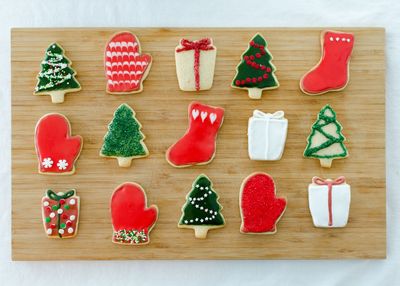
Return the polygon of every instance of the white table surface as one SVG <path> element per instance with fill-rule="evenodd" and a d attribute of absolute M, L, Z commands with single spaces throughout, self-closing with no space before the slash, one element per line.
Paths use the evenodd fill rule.
<path fill-rule="evenodd" d="M 400 246 L 399 231 L 400 191 L 397 185 L 400 181 L 400 141 L 400 1 L 372 1 L 362 0 L 352 1 L 332 0 L 318 1 L 283 0 L 277 1 L 231 1 L 209 1 L 207 5 L 199 4 L 207 1 L 180 0 L 176 1 L 109 1 L 103 0 L 89 1 L 3 0 L 0 7 L 0 109 L 0 216 L 0 284 L 5 285 L 108 285 L 162 284 L 167 285 L 216 285 L 237 285 L 241 282 L 247 285 L 387 285 L 394 285 L 400 281 Z M 11 230 L 10 123 L 10 27 L 125 27 L 298 27 L 373 26 L 386 28 L 387 78 L 386 88 L 387 196 L 387 260 L 281 261 L 121 261 L 11 262 Z"/>

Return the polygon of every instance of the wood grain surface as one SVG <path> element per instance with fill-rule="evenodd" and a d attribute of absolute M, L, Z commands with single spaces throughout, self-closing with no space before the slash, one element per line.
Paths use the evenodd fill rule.
<path fill-rule="evenodd" d="M 385 30 L 378 28 L 355 28 L 337 29 L 354 32 L 356 40 L 350 66 L 350 82 L 344 91 L 316 96 L 306 96 L 299 91 L 300 77 L 320 60 L 320 29 L 259 29 L 157 29 L 134 28 L 108 29 L 12 29 L 12 256 L 13 260 L 130 259 L 301 259 L 384 258 L 386 254 L 385 118 Z M 171 167 L 165 159 L 165 152 L 185 131 L 188 125 L 187 106 L 193 100 L 225 108 L 225 119 L 219 134 L 215 159 L 209 165 L 178 169 Z M 121 246 L 111 243 L 112 230 L 108 203 L 115 187 L 126 181 L 138 182 L 146 190 L 149 204 L 157 204 L 160 210 L 159 219 L 151 234 L 151 244 L 140 247 Z M 143 51 L 153 56 L 153 64 L 142 93 L 130 95 L 110 95 L 105 92 L 106 84 L 103 65 L 104 45 L 114 33 L 121 30 L 130 30 L 139 37 Z M 48 112 L 58 112 L 68 116 L 72 126 L 72 134 L 83 136 L 84 145 L 73 176 L 48 176 L 38 174 L 34 142 L 34 128 L 38 119 Z M 246 176 L 255 171 L 268 172 L 275 179 L 278 195 L 288 198 L 288 207 L 278 226 L 276 235 L 244 235 L 239 233 L 240 219 L 238 199 L 241 182 Z M 125 101 L 136 111 L 138 120 L 142 122 L 150 157 L 134 160 L 131 168 L 119 168 L 115 159 L 106 159 L 99 156 L 102 140 L 115 109 Z M 352 199 L 348 227 L 341 229 L 314 229 L 308 207 L 307 188 L 313 176 L 336 178 L 343 174 L 352 188 Z M 175 70 L 174 49 L 182 37 L 193 39 L 212 37 L 218 49 L 214 83 L 211 90 L 197 93 L 179 91 Z M 245 91 L 229 88 L 241 55 L 255 32 L 261 32 L 267 40 L 277 68 L 277 76 L 281 85 L 278 89 L 263 92 L 262 100 L 250 100 Z M 210 231 L 206 240 L 195 240 L 193 230 L 177 229 L 182 206 L 193 181 L 199 173 L 206 173 L 211 179 L 220 198 L 226 223 L 225 228 Z M 289 121 L 287 143 L 282 159 L 275 162 L 257 162 L 249 160 L 247 152 L 247 122 L 254 109 L 270 112 L 283 109 Z M 60 43 L 72 61 L 82 88 L 80 92 L 67 94 L 64 104 L 52 104 L 49 96 L 36 96 L 32 94 L 45 50 L 52 41 Z M 342 126 L 350 156 L 343 160 L 335 160 L 331 169 L 321 169 L 318 160 L 302 158 L 310 128 L 321 107 L 328 103 L 332 105 Z M 77 238 L 65 240 L 48 239 L 43 229 L 40 202 L 47 187 L 60 192 L 74 187 L 81 198 L 81 216 Z"/>

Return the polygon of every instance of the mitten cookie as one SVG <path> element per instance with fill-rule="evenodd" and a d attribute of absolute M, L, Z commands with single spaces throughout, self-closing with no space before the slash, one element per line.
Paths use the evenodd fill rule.
<path fill-rule="evenodd" d="M 81 136 L 71 136 L 71 129 L 69 121 L 64 115 L 56 113 L 49 113 L 40 118 L 36 126 L 35 135 L 35 145 L 38 158 L 38 165 L 39 173 L 44 174 L 51 174 L 64 175 L 73 174 L 75 171 L 75 163 L 80 154 L 83 145 Z"/>

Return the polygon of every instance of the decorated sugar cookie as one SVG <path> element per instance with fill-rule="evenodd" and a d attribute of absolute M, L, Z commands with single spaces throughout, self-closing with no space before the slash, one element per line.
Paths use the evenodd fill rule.
<path fill-rule="evenodd" d="M 189 127 L 184 136 L 181 138 L 166 151 L 166 160 L 174 167 L 186 167 L 192 165 L 201 165 L 210 163 L 215 156 L 217 134 L 222 124 L 224 115 L 224 109 L 219 107 L 215 107 L 199 103 L 200 102 L 192 102 L 189 106 L 188 110 L 189 122 Z"/>
<path fill-rule="evenodd" d="M 158 216 L 158 208 L 154 204 L 147 208 L 147 198 L 144 190 L 139 184 L 127 182 L 117 187 L 113 193 L 111 200 L 111 212 L 113 231 L 112 242 L 127 245 L 140 245 L 147 244 L 151 241 L 149 235 L 157 220 Z"/>
<path fill-rule="evenodd" d="M 310 134 L 307 140 L 307 145 L 304 153 L 304 157 L 314 158 L 319 159 L 322 167 L 331 168 L 332 160 L 344 158 L 348 156 L 348 152 L 343 142 L 347 139 L 342 135 L 342 126 L 337 120 L 335 111 L 328 105 L 324 106 L 318 114 L 318 120 L 312 125 Z"/>
<path fill-rule="evenodd" d="M 267 48 L 267 43 L 261 34 L 257 33 L 250 42 L 247 50 L 242 55 L 242 60 L 236 68 L 236 74 L 231 85 L 233 88 L 244 89 L 248 89 L 248 94 L 251 99 L 260 99 L 262 94 L 263 90 L 275 89 L 279 87 L 279 82 L 275 75 L 276 68 L 272 63 L 273 58 L 272 55 Z"/>
<path fill-rule="evenodd" d="M 305 94 L 312 95 L 319 95 L 331 91 L 339 91 L 345 88 L 349 80 L 349 63 L 354 44 L 354 35 L 351 33 L 332 31 L 323 31 L 321 34 L 321 42 L 322 54 L 319 63 L 303 76 L 300 81 L 300 88 Z"/>
<path fill-rule="evenodd" d="M 211 38 L 206 38 L 196 41 L 190 41 L 186 39 L 182 39 L 175 50 L 176 70 L 180 89 L 184 91 L 192 91 L 207 90 L 211 88 L 213 83 L 214 72 L 217 50 L 213 43 Z"/>
<path fill-rule="evenodd" d="M 152 57 L 148 54 L 142 54 L 140 44 L 138 38 L 130 32 L 120 32 L 115 34 L 108 43 L 105 50 L 105 69 L 107 81 L 106 91 L 111 94 L 125 94 L 138 93 L 143 90 L 143 82 L 146 78 L 150 70 L 152 62 Z"/>
<path fill-rule="evenodd" d="M 134 110 L 128 105 L 125 103 L 119 106 L 115 112 L 113 120 L 110 123 L 108 127 L 108 131 L 104 138 L 104 142 L 100 152 L 100 156 L 107 157 L 116 158 L 120 167 L 130 167 L 132 159 L 134 159 L 148 156 L 149 152 L 143 141 L 145 139 L 145 135 L 141 131 L 142 126 L 138 120 L 136 119 Z"/>
<path fill-rule="evenodd" d="M 272 114 L 270 113 L 265 113 L 259 110 L 254 110 L 253 115 L 249 120 L 248 127 L 248 152 L 251 160 L 280 160 L 282 156 L 285 144 L 287 133 L 288 121 L 284 116 L 284 111 L 278 111 Z"/>
<path fill-rule="evenodd" d="M 76 196 L 76 191 L 73 189 L 64 193 L 62 192 L 56 193 L 52 190 L 48 190 L 42 200 L 42 215 L 45 232 L 49 238 L 71 238 L 76 236 L 78 231 L 79 214 L 80 200 L 78 196 Z"/>
<path fill-rule="evenodd" d="M 50 95 L 53 103 L 60 103 L 64 102 L 64 95 L 67 93 L 79 91 L 81 87 L 75 77 L 77 73 L 71 66 L 72 62 L 66 57 L 63 49 L 58 43 L 52 43 L 46 51 L 45 56 L 41 64 L 41 70 L 37 76 L 37 84 L 34 93 L 36 95 Z"/>
<path fill-rule="evenodd" d="M 35 133 L 35 145 L 38 158 L 38 167 L 39 173 L 44 174 L 67 175 L 75 173 L 75 163 L 79 156 L 83 145 L 83 139 L 80 135 L 71 136 L 71 127 L 69 121 L 64 115 L 57 113 L 49 113 L 40 118 L 36 126 Z"/>
<path fill-rule="evenodd" d="M 256 234 L 274 234 L 277 230 L 276 225 L 282 216 L 286 208 L 287 202 L 286 198 L 280 198 L 276 196 L 276 190 L 274 181 L 272 177 L 265 173 L 258 172 L 250 175 L 246 178 L 244 180 L 241 187 L 239 200 L 242 222 L 240 230 L 241 233 Z"/>
<path fill-rule="evenodd" d="M 334 180 L 328 179 L 325 180 L 318 177 L 312 177 L 312 183 L 308 186 L 309 206 L 313 221 L 315 227 L 331 228 L 344 227 L 347 225 L 349 213 L 351 196 L 351 190 L 350 185 L 347 184 L 345 177 L 341 176 Z"/>
<path fill-rule="evenodd" d="M 200 174 L 192 184 L 192 189 L 186 196 L 186 202 L 182 209 L 182 215 L 178 224 L 178 228 L 189 228 L 194 230 L 196 238 L 205 239 L 209 230 L 224 227 L 225 223 L 224 218 L 221 212 L 222 208 L 218 201 L 219 198 L 216 192 L 213 190 L 212 183 L 206 175 Z"/>

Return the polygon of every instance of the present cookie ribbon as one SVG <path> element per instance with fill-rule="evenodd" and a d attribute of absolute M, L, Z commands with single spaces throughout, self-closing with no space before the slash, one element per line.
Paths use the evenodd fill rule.
<path fill-rule="evenodd" d="M 328 188 L 328 206 L 329 218 L 328 225 L 331 226 L 333 225 L 332 205 L 332 187 L 335 185 L 340 185 L 344 183 L 345 183 L 345 177 L 343 176 L 341 176 L 334 180 L 330 180 L 330 179 L 325 180 L 319 177 L 313 177 L 312 179 L 312 183 L 319 185 L 326 185 Z"/>
<path fill-rule="evenodd" d="M 62 199 L 64 199 L 64 200 L 71 197 L 75 194 L 75 190 L 71 190 L 67 192 L 62 194 L 60 193 L 59 195 L 55 193 L 55 192 L 51 190 L 47 190 L 47 195 L 50 199 L 58 202 L 59 201 Z"/>
<path fill-rule="evenodd" d="M 212 50 L 215 48 L 212 46 L 212 42 L 210 38 L 206 38 L 196 41 L 191 41 L 186 39 L 182 39 L 180 43 L 182 47 L 182 48 L 175 49 L 178 54 L 180 52 L 194 50 L 194 66 L 195 82 L 195 86 L 197 91 L 200 90 L 200 76 L 199 72 L 200 58 L 200 51 L 205 51 Z"/>
<path fill-rule="evenodd" d="M 266 142 L 265 143 L 265 158 L 268 158 L 269 144 L 268 136 L 269 132 L 269 128 L 270 120 L 273 119 L 283 119 L 284 117 L 284 111 L 277 111 L 274 113 L 265 113 L 259 110 L 254 110 L 253 113 L 253 118 L 257 118 L 266 119 L 265 122 L 266 123 L 265 127 L 265 131 L 267 138 Z"/>

